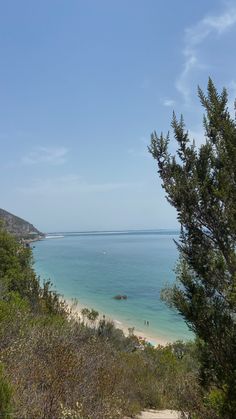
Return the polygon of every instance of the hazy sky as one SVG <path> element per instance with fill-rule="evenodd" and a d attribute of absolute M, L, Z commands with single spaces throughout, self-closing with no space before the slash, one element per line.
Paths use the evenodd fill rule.
<path fill-rule="evenodd" d="M 236 59 L 235 52 L 236 30 L 236 1 L 204 0 L 165 0 L 39 0 L 8 0 L 0 2 L 0 141 L 1 145 L 0 164 L 1 207 L 30 221 L 43 231 L 155 228 L 171 228 L 177 225 L 175 212 L 166 201 L 156 171 L 156 165 L 147 151 L 151 131 L 155 129 L 159 132 L 168 130 L 173 109 L 185 116 L 186 124 L 198 143 L 202 141 L 202 110 L 196 97 L 196 89 L 198 84 L 205 88 L 209 74 L 220 88 L 225 85 L 229 91 L 231 107 L 236 93 Z"/>

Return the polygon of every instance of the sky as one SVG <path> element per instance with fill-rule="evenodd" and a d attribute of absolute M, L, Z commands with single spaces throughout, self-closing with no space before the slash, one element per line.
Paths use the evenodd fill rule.
<path fill-rule="evenodd" d="M 229 106 L 233 113 L 233 102 L 236 95 L 236 57 L 235 53 L 236 27 L 236 1 L 210 0 L 165 0 L 39 0 L 0 0 L 0 146 L 0 169 L 1 207 L 31 222 L 43 232 L 60 231 L 142 229 L 174 228 L 178 227 L 175 210 L 167 203 L 155 162 L 147 150 L 152 130 L 165 133 L 169 130 L 173 109 L 177 115 L 183 114 L 188 130 L 199 146 L 204 140 L 202 125 L 203 112 L 196 94 L 198 84 L 205 90 L 210 75 L 218 88 L 227 87 L 229 95 Z M 175 151 L 174 140 L 169 146 Z"/>

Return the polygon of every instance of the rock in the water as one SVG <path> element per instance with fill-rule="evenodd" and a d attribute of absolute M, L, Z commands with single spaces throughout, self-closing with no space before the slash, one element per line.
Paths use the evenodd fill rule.
<path fill-rule="evenodd" d="M 127 300 L 128 296 L 127 298 L 127 295 L 121 295 L 119 294 L 113 297 L 113 298 L 117 300 Z"/>

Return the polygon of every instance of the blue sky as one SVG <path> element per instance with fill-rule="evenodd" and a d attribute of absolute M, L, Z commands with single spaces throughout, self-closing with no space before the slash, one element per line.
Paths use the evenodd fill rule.
<path fill-rule="evenodd" d="M 229 94 L 229 106 L 233 110 L 233 101 L 236 96 L 236 57 L 234 53 L 236 36 L 236 3 L 216 0 L 199 1 L 173 0 L 160 1 L 156 0 L 40 0 L 0 1 L 0 141 L 1 145 L 0 166 L 1 207 L 32 222 L 43 231 L 173 228 L 177 226 L 175 211 L 166 201 L 156 171 L 156 165 L 147 151 L 151 132 L 155 129 L 159 132 L 168 130 L 173 109 L 179 114 L 183 112 L 188 129 L 198 144 L 203 141 L 201 124 L 203 112 L 196 97 L 197 84 L 205 88 L 209 74 L 220 88 L 227 86 Z"/>

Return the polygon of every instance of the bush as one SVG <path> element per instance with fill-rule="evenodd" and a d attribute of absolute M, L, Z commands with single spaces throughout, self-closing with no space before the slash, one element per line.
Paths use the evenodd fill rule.
<path fill-rule="evenodd" d="M 0 364 L 0 406 L 1 418 L 4 419 L 10 418 L 11 412 L 12 412 L 11 407 L 11 403 L 12 389 L 7 380 L 4 373 L 3 366 L 4 365 Z"/>

